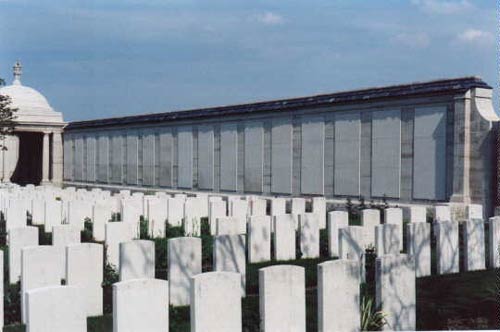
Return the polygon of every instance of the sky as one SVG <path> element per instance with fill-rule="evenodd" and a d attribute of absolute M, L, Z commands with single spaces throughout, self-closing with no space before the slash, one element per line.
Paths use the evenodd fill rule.
<path fill-rule="evenodd" d="M 498 17 L 495 0 L 369 0 L 309 0 L 198 0 L 0 0 L 0 76 L 11 82 L 13 62 L 20 60 L 23 66 L 22 83 L 41 91 L 57 111 L 63 112 L 65 120 L 69 121 L 171 111 L 317 94 L 369 87 L 472 75 L 481 77 L 496 90 L 499 84 L 498 69 Z M 498 108 L 497 92 L 494 105 Z"/>

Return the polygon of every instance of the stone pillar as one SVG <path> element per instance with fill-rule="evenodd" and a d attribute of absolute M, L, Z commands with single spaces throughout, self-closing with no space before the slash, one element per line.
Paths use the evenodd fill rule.
<path fill-rule="evenodd" d="M 49 132 L 44 132 L 43 141 L 43 149 L 42 170 L 42 184 L 48 184 L 49 182 L 49 170 L 50 166 L 49 162 L 50 158 L 49 156 L 50 152 L 49 145 L 50 147 L 49 140 Z"/>
<path fill-rule="evenodd" d="M 52 157 L 52 183 L 57 185 L 61 185 L 63 180 L 63 150 L 62 133 L 58 132 L 53 133 Z"/>

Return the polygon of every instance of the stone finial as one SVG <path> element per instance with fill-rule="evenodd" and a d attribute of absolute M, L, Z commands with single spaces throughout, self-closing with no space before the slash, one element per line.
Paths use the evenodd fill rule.
<path fill-rule="evenodd" d="M 13 67 L 13 73 L 14 79 L 13 84 L 16 85 L 21 85 L 21 80 L 20 80 L 22 72 L 22 67 L 20 62 L 18 60 Z"/>

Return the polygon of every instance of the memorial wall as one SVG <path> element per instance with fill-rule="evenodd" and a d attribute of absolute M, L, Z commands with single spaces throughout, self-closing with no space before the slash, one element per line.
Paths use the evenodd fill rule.
<path fill-rule="evenodd" d="M 64 132 L 64 180 L 66 185 L 112 187 L 124 187 L 255 194 L 279 196 L 320 196 L 343 199 L 350 197 L 411 203 L 448 202 L 484 204 L 487 210 L 492 208 L 494 153 L 493 122 L 498 120 L 491 103 L 491 88 L 478 77 L 462 78 L 335 93 L 283 100 L 174 112 L 75 122 L 69 123 Z"/>

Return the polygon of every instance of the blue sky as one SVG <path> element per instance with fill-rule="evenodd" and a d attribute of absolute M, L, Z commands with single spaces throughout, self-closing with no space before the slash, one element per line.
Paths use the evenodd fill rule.
<path fill-rule="evenodd" d="M 481 76 L 491 86 L 498 87 L 496 1 L 448 0 L 298 1 L 199 0 L 78 0 L 0 0 L 0 76 L 10 82 L 13 63 L 19 58 L 24 66 L 23 83 L 40 90 L 57 110 L 63 112 L 67 121 L 185 109 L 306 95 L 398 83 L 471 75 Z"/>

